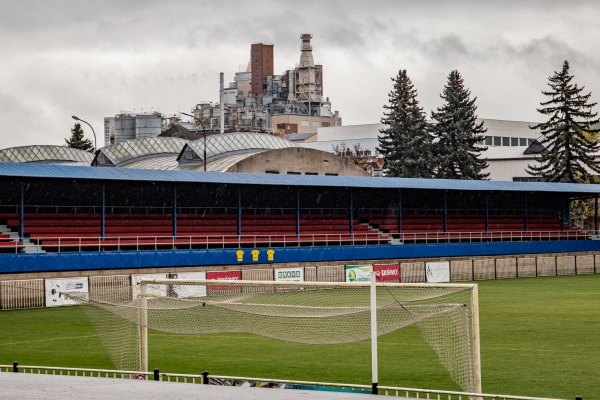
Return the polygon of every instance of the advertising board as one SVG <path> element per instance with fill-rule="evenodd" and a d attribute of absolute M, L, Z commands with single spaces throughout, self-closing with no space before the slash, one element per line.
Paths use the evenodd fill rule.
<path fill-rule="evenodd" d="M 206 285 L 172 285 L 170 295 L 175 297 L 182 298 L 201 297 L 205 297 L 207 294 Z M 195 272 L 181 273 L 171 274 L 171 279 L 198 280 L 206 280 L 207 272 L 201 271 L 203 272 Z"/>
<path fill-rule="evenodd" d="M 274 273 L 275 271 L 275 281 L 299 282 L 304 282 L 304 268 L 275 268 Z"/>
<path fill-rule="evenodd" d="M 399 264 L 374 264 L 373 268 L 377 277 L 377 281 L 400 281 L 400 269 Z"/>
<path fill-rule="evenodd" d="M 370 282 L 370 274 L 373 269 L 374 268 L 370 265 L 355 266 L 347 265 L 345 269 L 346 282 L 362 283 L 363 282 Z"/>
<path fill-rule="evenodd" d="M 241 270 L 235 270 L 231 271 L 208 271 L 206 274 L 206 280 L 241 280 L 242 276 Z M 238 286 L 209 286 L 207 290 L 226 290 L 231 289 L 231 290 L 241 288 Z"/>
<path fill-rule="evenodd" d="M 86 277 L 77 277 L 73 278 L 69 278 L 45 279 L 46 307 L 52 307 L 78 304 L 77 302 L 65 297 L 65 293 L 89 293 L 88 278 Z"/>

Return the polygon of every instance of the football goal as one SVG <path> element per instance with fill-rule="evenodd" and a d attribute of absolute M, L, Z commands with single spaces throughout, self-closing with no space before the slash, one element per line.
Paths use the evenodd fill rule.
<path fill-rule="evenodd" d="M 466 284 L 339 283 L 323 282 L 222 281 L 207 280 L 154 279 L 142 282 L 136 286 L 82 294 L 68 294 L 82 303 L 102 342 L 118 369 L 134 371 L 148 371 L 148 329 L 181 334 L 249 333 L 286 341 L 311 344 L 335 344 L 371 340 L 372 346 L 374 388 L 377 384 L 377 337 L 413 324 L 417 326 L 425 342 L 429 344 L 453 380 L 465 391 L 481 393 L 477 286 Z"/>

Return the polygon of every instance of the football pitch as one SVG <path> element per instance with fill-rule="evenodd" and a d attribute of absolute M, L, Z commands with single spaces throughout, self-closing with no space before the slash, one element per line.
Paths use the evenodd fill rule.
<path fill-rule="evenodd" d="M 479 287 L 483 392 L 541 397 L 572 398 L 579 394 L 585 399 L 600 398 L 600 386 L 597 373 L 600 356 L 600 274 L 558 277 L 530 278 L 476 282 Z M 246 334 L 180 335 L 149 331 L 149 361 L 151 369 L 158 368 L 164 372 L 198 374 L 205 370 L 217 375 L 224 375 L 365 384 L 370 384 L 370 345 L 368 341 L 336 345 L 309 345 L 285 342 Z M 33 365 L 114 369 L 113 365 L 85 314 L 78 306 L 61 308 L 0 311 L 0 364 L 11 364 L 16 361 L 23 365 Z M 379 385 L 454 390 L 460 390 L 437 361 L 434 353 L 421 338 L 416 326 L 379 337 Z"/>

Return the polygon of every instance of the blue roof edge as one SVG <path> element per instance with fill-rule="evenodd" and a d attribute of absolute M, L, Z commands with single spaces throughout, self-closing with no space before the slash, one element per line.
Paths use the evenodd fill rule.
<path fill-rule="evenodd" d="M 574 194 L 600 194 L 600 184 L 590 184 L 537 182 L 487 181 L 465 180 L 374 177 L 285 175 L 269 174 L 167 170 L 139 169 L 111 167 L 100 167 L 47 164 L 9 163 L 0 163 L 0 177 L 62 179 L 102 180 L 107 181 L 144 181 L 186 183 L 211 183 L 249 185 L 263 185 L 335 187 L 383 189 L 410 189 L 464 191 L 500 191 L 565 193 Z"/>

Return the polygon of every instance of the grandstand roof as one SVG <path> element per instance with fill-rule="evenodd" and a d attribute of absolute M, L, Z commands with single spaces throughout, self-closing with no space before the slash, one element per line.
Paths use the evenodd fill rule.
<path fill-rule="evenodd" d="M 65 166 L 53 164 L 40 164 L 0 163 L 0 178 L 76 179 L 81 180 L 138 181 L 185 183 L 204 183 L 252 185 L 322 187 L 385 189 L 445 190 L 452 191 L 492 191 L 537 192 L 576 194 L 600 194 L 600 185 L 588 184 L 532 182 L 453 180 L 431 179 L 385 178 L 338 176 L 287 175 L 267 174 L 233 173 L 207 172 L 176 170 L 165 170 L 122 168 L 101 168 L 77 166 Z"/>
<path fill-rule="evenodd" d="M 11 163 L 58 163 L 72 165 L 89 165 L 94 156 L 91 152 L 64 146 L 48 145 L 34 145 L 32 146 L 13 147 L 0 150 L 0 162 Z"/>

